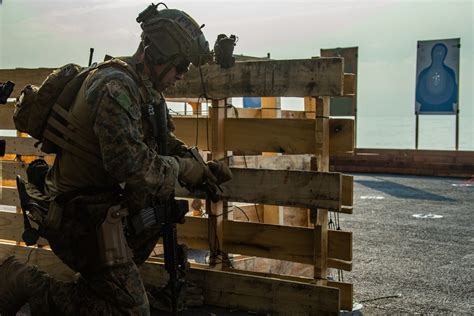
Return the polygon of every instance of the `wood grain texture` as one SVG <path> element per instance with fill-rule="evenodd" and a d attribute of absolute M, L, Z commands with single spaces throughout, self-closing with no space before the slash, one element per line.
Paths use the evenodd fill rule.
<path fill-rule="evenodd" d="M 234 179 L 222 185 L 223 192 L 218 194 L 222 199 L 235 202 L 256 203 L 286 206 L 307 207 L 326 207 L 337 211 L 341 205 L 341 175 L 337 173 L 321 173 L 306 171 L 250 169 L 233 168 Z M 16 188 L 12 187 L 3 187 L 3 195 L 0 200 L 0 204 L 19 206 L 19 202 Z M 205 193 L 196 191 L 192 193 L 181 187 L 176 187 L 176 196 L 186 198 L 205 198 Z"/>
<path fill-rule="evenodd" d="M 0 105 L 0 129 L 12 130 L 16 129 L 14 124 L 13 122 L 14 104 L 12 103 L 8 103 L 4 105 Z"/>
<path fill-rule="evenodd" d="M 201 67 L 207 96 L 212 99 L 219 99 L 233 97 L 279 97 L 302 97 L 310 95 L 318 95 L 335 96 L 342 95 L 343 82 L 344 78 L 342 60 L 338 58 L 318 58 L 316 59 L 294 60 L 260 61 L 238 62 L 231 69 L 222 69 L 217 65 L 208 65 Z M 195 98 L 204 94 L 199 69 L 193 68 L 187 74 L 184 80 L 178 82 L 174 88 L 166 91 L 166 97 L 177 98 L 186 97 Z"/>
<path fill-rule="evenodd" d="M 243 255 L 291 261 L 311 264 L 313 259 L 313 236 L 312 229 L 304 227 L 294 227 L 225 220 L 223 224 L 223 246 L 222 250 L 228 253 L 235 253 Z M 196 249 L 209 250 L 208 218 L 186 217 L 186 223 L 177 226 L 179 243 L 185 243 L 189 248 Z M 352 232 L 329 230 L 328 237 L 328 255 L 332 260 L 352 261 Z M 0 211 L 0 239 L 14 241 L 22 241 L 21 236 L 23 232 L 23 219 L 21 214 L 12 212 Z M 42 243 L 47 246 L 47 240 Z"/>
<path fill-rule="evenodd" d="M 253 311 L 259 313 L 270 313 L 276 315 L 338 315 L 340 307 L 339 288 L 319 286 L 307 283 L 253 275 L 225 271 L 218 271 L 195 266 L 187 274 L 188 279 L 204 290 L 205 303 L 207 304 L 229 308 L 235 308 Z M 141 268 L 141 273 L 145 280 L 163 280 L 166 276 L 161 263 L 148 263 Z"/>
<path fill-rule="evenodd" d="M 33 156 L 46 155 L 38 148 L 34 148 L 34 144 L 38 141 L 33 138 L 29 137 L 1 137 L 6 140 L 6 154 L 11 154 L 22 155 Z"/>
<path fill-rule="evenodd" d="M 22 90 L 27 84 L 31 84 L 39 86 L 54 69 L 50 68 L 38 68 L 34 69 L 22 68 L 17 68 L 15 69 L 0 69 L 0 82 L 5 82 L 9 80 L 15 83 L 15 87 L 11 95 L 12 98 L 19 96 Z"/>

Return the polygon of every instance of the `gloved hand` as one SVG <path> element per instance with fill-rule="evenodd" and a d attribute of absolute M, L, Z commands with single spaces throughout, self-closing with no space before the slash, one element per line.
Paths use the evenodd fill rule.
<path fill-rule="evenodd" d="M 187 158 L 175 157 L 179 164 L 179 169 L 178 180 L 186 186 L 190 188 L 194 188 L 202 184 L 207 181 L 213 183 L 217 183 L 217 179 L 211 171 L 210 168 L 202 164 L 196 160 L 192 158 Z"/>
<path fill-rule="evenodd" d="M 220 184 L 228 181 L 232 179 L 233 176 L 231 171 L 227 165 L 220 161 L 216 160 L 212 160 L 207 163 L 208 166 L 212 173 L 218 181 L 214 183 L 216 184 Z"/>

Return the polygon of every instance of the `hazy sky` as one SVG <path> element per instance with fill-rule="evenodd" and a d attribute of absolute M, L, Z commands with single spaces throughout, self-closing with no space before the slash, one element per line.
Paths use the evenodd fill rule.
<path fill-rule="evenodd" d="M 200 23 L 206 24 L 204 31 L 211 45 L 218 33 L 236 34 L 239 38 L 236 53 L 265 57 L 268 51 L 274 59 L 307 58 L 318 55 L 321 48 L 359 46 L 359 88 L 358 92 L 359 114 L 363 116 L 392 115 L 411 116 L 414 111 L 416 44 L 418 40 L 461 38 L 460 85 L 460 108 L 462 117 L 473 117 L 473 85 L 474 59 L 473 0 L 431 1 L 262 1 L 175 1 L 166 1 L 169 8 L 178 8 L 188 12 Z M 137 47 L 140 29 L 134 18 L 151 2 L 142 0 L 100 1 L 84 0 L 78 1 L 4 0 L 0 7 L 0 68 L 31 67 L 55 67 L 70 62 L 87 64 L 90 46 L 95 48 L 95 61 L 101 60 L 106 52 L 114 56 L 131 54 Z M 469 125 L 470 132 L 474 135 L 474 125 Z"/>

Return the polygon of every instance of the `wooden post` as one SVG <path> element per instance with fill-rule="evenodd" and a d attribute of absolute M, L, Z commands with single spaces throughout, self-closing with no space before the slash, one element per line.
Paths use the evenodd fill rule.
<path fill-rule="evenodd" d="M 274 97 L 261 97 L 261 118 L 281 118 L 281 109 L 280 98 Z M 273 224 L 283 224 L 283 209 L 281 206 L 273 205 L 263 205 L 263 219 L 264 223 Z M 275 156 L 280 155 L 277 153 L 262 152 L 262 156 Z"/>
<path fill-rule="evenodd" d="M 193 114 L 196 115 L 201 115 L 202 113 L 202 107 L 201 103 L 195 102 L 189 102 L 189 103 L 191 106 L 193 110 Z"/>
<path fill-rule="evenodd" d="M 416 125 L 415 130 L 416 128 L 415 135 L 415 149 L 418 149 L 419 141 L 419 115 L 418 113 L 414 114 L 416 115 Z"/>
<path fill-rule="evenodd" d="M 328 209 L 317 209 L 317 213 L 315 217 L 314 226 L 315 241 L 314 250 L 314 277 L 319 285 L 326 285 L 327 283 L 328 236 Z M 316 142 L 315 147 L 316 148 L 315 153 L 319 156 L 318 163 L 318 171 L 325 172 L 329 172 L 329 117 L 330 97 L 319 97 L 316 101 L 316 125 L 315 138 Z"/>
<path fill-rule="evenodd" d="M 228 259 L 223 257 L 224 254 L 221 251 L 223 247 L 223 221 L 226 217 L 227 214 L 224 214 L 224 203 L 221 201 L 214 203 L 207 199 L 206 204 L 206 208 L 209 215 L 209 227 L 210 261 L 210 265 L 218 269 L 222 269 L 222 261 Z M 209 109 L 209 118 L 211 127 L 213 132 L 210 146 L 212 159 L 223 159 L 226 155 L 224 144 L 224 122 L 226 114 L 226 99 L 212 100 L 212 108 Z"/>

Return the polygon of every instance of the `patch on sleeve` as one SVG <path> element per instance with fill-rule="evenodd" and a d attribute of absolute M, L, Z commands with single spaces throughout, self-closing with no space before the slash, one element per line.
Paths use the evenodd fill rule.
<path fill-rule="evenodd" d="M 140 118 L 141 114 L 139 108 L 132 100 L 129 93 L 125 87 L 118 82 L 113 80 L 107 83 L 106 85 L 109 95 L 128 113 L 129 113 L 132 118 L 136 120 Z"/>

